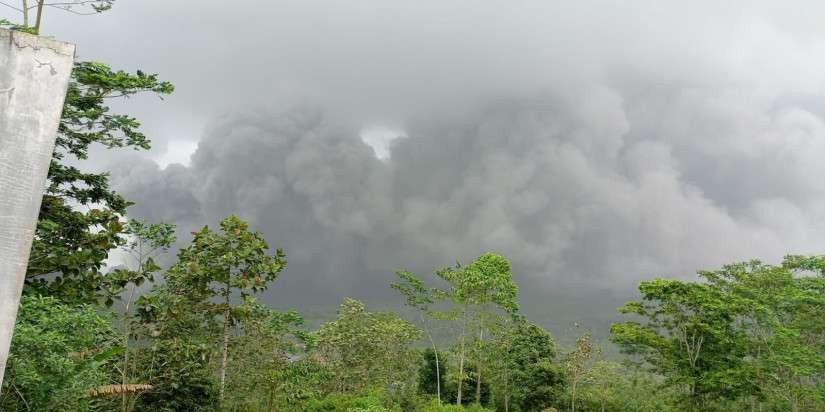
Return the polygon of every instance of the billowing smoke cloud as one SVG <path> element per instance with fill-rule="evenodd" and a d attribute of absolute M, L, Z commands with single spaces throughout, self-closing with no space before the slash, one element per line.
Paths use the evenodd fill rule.
<path fill-rule="evenodd" d="M 190 99 L 196 109 L 209 102 L 267 108 L 210 120 L 188 167 L 173 164 L 163 169 L 148 159 L 121 160 L 113 176 L 116 186 L 136 203 L 133 214 L 180 224 L 182 233 L 234 212 L 247 219 L 275 245 L 285 249 L 291 264 L 274 296 L 290 303 L 335 300 L 345 295 L 377 299 L 390 293 L 386 286 L 394 268 L 405 267 L 421 272 L 467 259 L 490 249 L 512 258 L 528 307 L 538 308 L 553 296 L 588 296 L 610 305 L 633 289 L 638 280 L 658 275 L 688 277 L 696 270 L 748 258 L 778 259 L 785 253 L 819 252 L 825 245 L 825 163 L 821 159 L 825 149 L 825 35 L 813 12 L 802 15 L 751 3 L 747 9 L 700 2 L 684 8 L 664 8 L 660 2 L 641 3 L 577 2 L 575 7 L 475 4 L 463 13 L 447 13 L 445 2 L 417 3 L 415 8 L 327 8 L 328 15 L 291 2 L 276 18 L 281 24 L 245 26 L 227 40 L 210 38 L 216 50 L 231 50 L 232 64 L 207 65 L 182 81 L 184 86 L 196 81 L 216 85 Z M 404 137 L 392 141 L 389 159 L 379 159 L 358 134 L 372 126 L 397 128 Z M 202 77 L 234 80 L 216 84 Z M 173 42 L 191 41 L 185 32 Z"/>
<path fill-rule="evenodd" d="M 549 96 L 495 102 L 469 114 L 420 119 L 408 123 L 405 137 L 394 141 L 389 161 L 380 161 L 354 128 L 332 122 L 318 109 L 295 109 L 279 114 L 255 114 L 223 120 L 203 138 L 189 168 L 173 165 L 161 171 L 155 164 L 144 163 L 115 176 L 119 187 L 137 203 L 136 214 L 193 228 L 234 212 L 247 219 L 274 244 L 286 249 L 291 265 L 287 277 L 306 293 L 374 295 L 376 290 L 385 291 L 392 269 L 402 266 L 424 271 L 472 257 L 486 250 L 497 250 L 512 258 L 526 289 L 604 288 L 627 292 L 638 280 L 656 275 L 690 276 L 695 269 L 753 257 L 775 259 L 788 252 L 821 248 L 823 198 L 815 153 L 823 153 L 824 123 L 816 116 L 796 106 L 746 114 L 762 121 L 752 125 L 739 124 L 742 113 L 704 107 L 713 96 L 675 96 L 667 108 L 656 107 L 663 118 L 689 116 L 694 120 L 674 130 L 672 122 L 633 116 L 647 99 L 625 100 L 615 90 L 599 89 L 571 97 Z M 710 145 L 703 135 L 711 120 L 722 130 Z"/>

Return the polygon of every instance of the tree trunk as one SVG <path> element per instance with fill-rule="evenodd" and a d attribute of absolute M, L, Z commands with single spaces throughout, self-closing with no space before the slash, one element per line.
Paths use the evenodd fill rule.
<path fill-rule="evenodd" d="M 480 360 L 477 360 L 476 365 L 476 376 L 477 380 L 476 385 L 476 403 L 480 405 L 481 403 L 481 364 Z"/>
<path fill-rule="evenodd" d="M 692 381 L 689 385 L 690 401 L 690 411 L 694 411 L 697 410 L 698 400 L 696 399 L 695 392 L 695 385 Z"/>
<path fill-rule="evenodd" d="M 29 15 L 28 4 L 28 0 L 22 0 L 22 6 L 23 24 L 24 28 L 29 26 Z"/>
<path fill-rule="evenodd" d="M 35 26 L 33 27 L 35 34 L 39 34 L 40 27 L 41 25 L 42 13 L 44 6 L 45 0 L 38 0 L 37 5 L 36 15 Z"/>
<path fill-rule="evenodd" d="M 457 405 L 461 405 L 462 399 L 463 378 L 464 362 L 464 338 L 462 337 L 461 341 L 461 345 L 459 363 L 458 385 L 457 392 Z"/>
<path fill-rule="evenodd" d="M 129 384 L 129 372 L 128 374 L 130 355 L 130 338 L 131 330 L 129 320 L 129 314 L 136 290 L 137 286 L 132 282 L 128 296 L 124 305 L 123 325 L 124 353 L 124 359 L 122 379 L 122 384 L 125 385 Z M 122 400 L 122 408 L 123 412 L 127 412 L 133 409 L 136 395 L 129 394 L 124 392 Z M 138 273 L 143 273 L 143 257 L 140 256 L 138 266 Z M 128 401 L 131 396 L 133 398 L 131 402 Z"/>
<path fill-rule="evenodd" d="M 134 290 L 134 286 L 133 286 L 124 308 L 123 325 L 124 357 L 122 369 L 122 377 L 121 384 L 125 387 L 129 382 L 128 376 L 129 360 L 129 337 L 130 331 L 128 319 L 128 315 L 130 307 L 130 303 Z M 127 405 L 128 401 L 128 395 L 125 391 L 121 394 L 122 398 L 122 412 L 128 412 L 129 409 Z"/>
<path fill-rule="evenodd" d="M 428 338 L 430 342 L 434 352 L 435 364 L 436 368 L 437 390 L 437 396 L 438 404 L 440 405 L 442 401 L 441 399 L 440 370 L 440 364 L 437 346 L 427 325 L 423 312 L 420 312 L 421 321 Z"/>
<path fill-rule="evenodd" d="M 574 379 L 572 384 L 571 387 L 571 412 L 575 412 L 575 407 L 576 387 L 576 380 Z"/>
<path fill-rule="evenodd" d="M 462 317 L 462 327 L 460 345 L 459 373 L 458 375 L 457 404 L 461 406 L 462 402 L 463 374 L 465 351 L 466 315 L 466 309 L 465 307 Z"/>
<path fill-rule="evenodd" d="M 476 365 L 476 403 L 480 405 L 481 403 L 481 384 L 482 380 L 481 375 L 481 355 L 480 351 L 481 347 L 480 346 L 483 339 L 483 328 L 479 332 L 479 353 L 477 354 Z"/>
<path fill-rule="evenodd" d="M 129 359 L 129 349 L 127 345 L 125 348 L 122 375 L 122 384 L 124 388 L 128 383 L 128 375 L 127 371 Z M 127 401 L 127 394 L 125 391 L 121 394 L 122 398 L 122 412 L 128 412 Z"/>
<path fill-rule="evenodd" d="M 220 368 L 220 384 L 219 399 L 222 404 L 224 399 L 224 398 L 228 352 L 229 337 L 230 317 L 229 295 L 228 286 L 225 295 L 225 303 L 226 307 L 224 316 L 225 316 L 223 329 L 222 358 Z"/>
<path fill-rule="evenodd" d="M 437 389 L 437 397 L 439 405 L 441 404 L 441 390 L 440 379 L 441 377 L 440 372 L 439 357 L 437 349 L 434 344 L 433 344 L 436 367 Z"/>
<path fill-rule="evenodd" d="M 505 380 L 505 388 L 504 407 L 505 411 L 503 412 L 509 412 L 509 401 L 510 397 L 509 390 L 509 373 Z"/>

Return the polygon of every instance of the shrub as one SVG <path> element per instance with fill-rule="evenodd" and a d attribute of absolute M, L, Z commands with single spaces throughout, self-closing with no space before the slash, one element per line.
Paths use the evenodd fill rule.
<path fill-rule="evenodd" d="M 320 400 L 309 401 L 305 408 L 305 412 L 401 412 L 400 406 L 387 405 L 387 401 L 384 391 L 380 390 L 372 390 L 364 393 L 346 394 L 332 394 Z"/>
<path fill-rule="evenodd" d="M 461 405 L 440 403 L 434 399 L 422 407 L 422 412 L 488 412 L 493 411 L 476 404 L 466 405 Z"/>
<path fill-rule="evenodd" d="M 0 393 L 0 410 L 73 411 L 84 411 L 90 408 L 90 400 L 84 393 L 89 389 L 107 383 L 107 376 L 104 363 L 118 350 L 112 346 L 114 333 L 107 318 L 98 314 L 95 308 L 86 305 L 74 306 L 66 305 L 51 297 L 23 296 L 21 302 L 2 389 Z"/>

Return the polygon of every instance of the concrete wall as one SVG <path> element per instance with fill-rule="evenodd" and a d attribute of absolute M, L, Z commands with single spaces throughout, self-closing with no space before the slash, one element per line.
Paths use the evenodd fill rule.
<path fill-rule="evenodd" d="M 0 29 L 0 384 L 2 381 L 26 270 L 31 245 L 46 178 L 74 56 L 74 45 L 26 34 Z"/>

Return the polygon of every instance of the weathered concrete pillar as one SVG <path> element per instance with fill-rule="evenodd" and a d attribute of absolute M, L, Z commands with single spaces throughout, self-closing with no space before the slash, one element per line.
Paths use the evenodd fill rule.
<path fill-rule="evenodd" d="M 0 29 L 0 384 L 2 382 L 38 214 L 74 56 L 73 45 L 23 33 Z"/>

